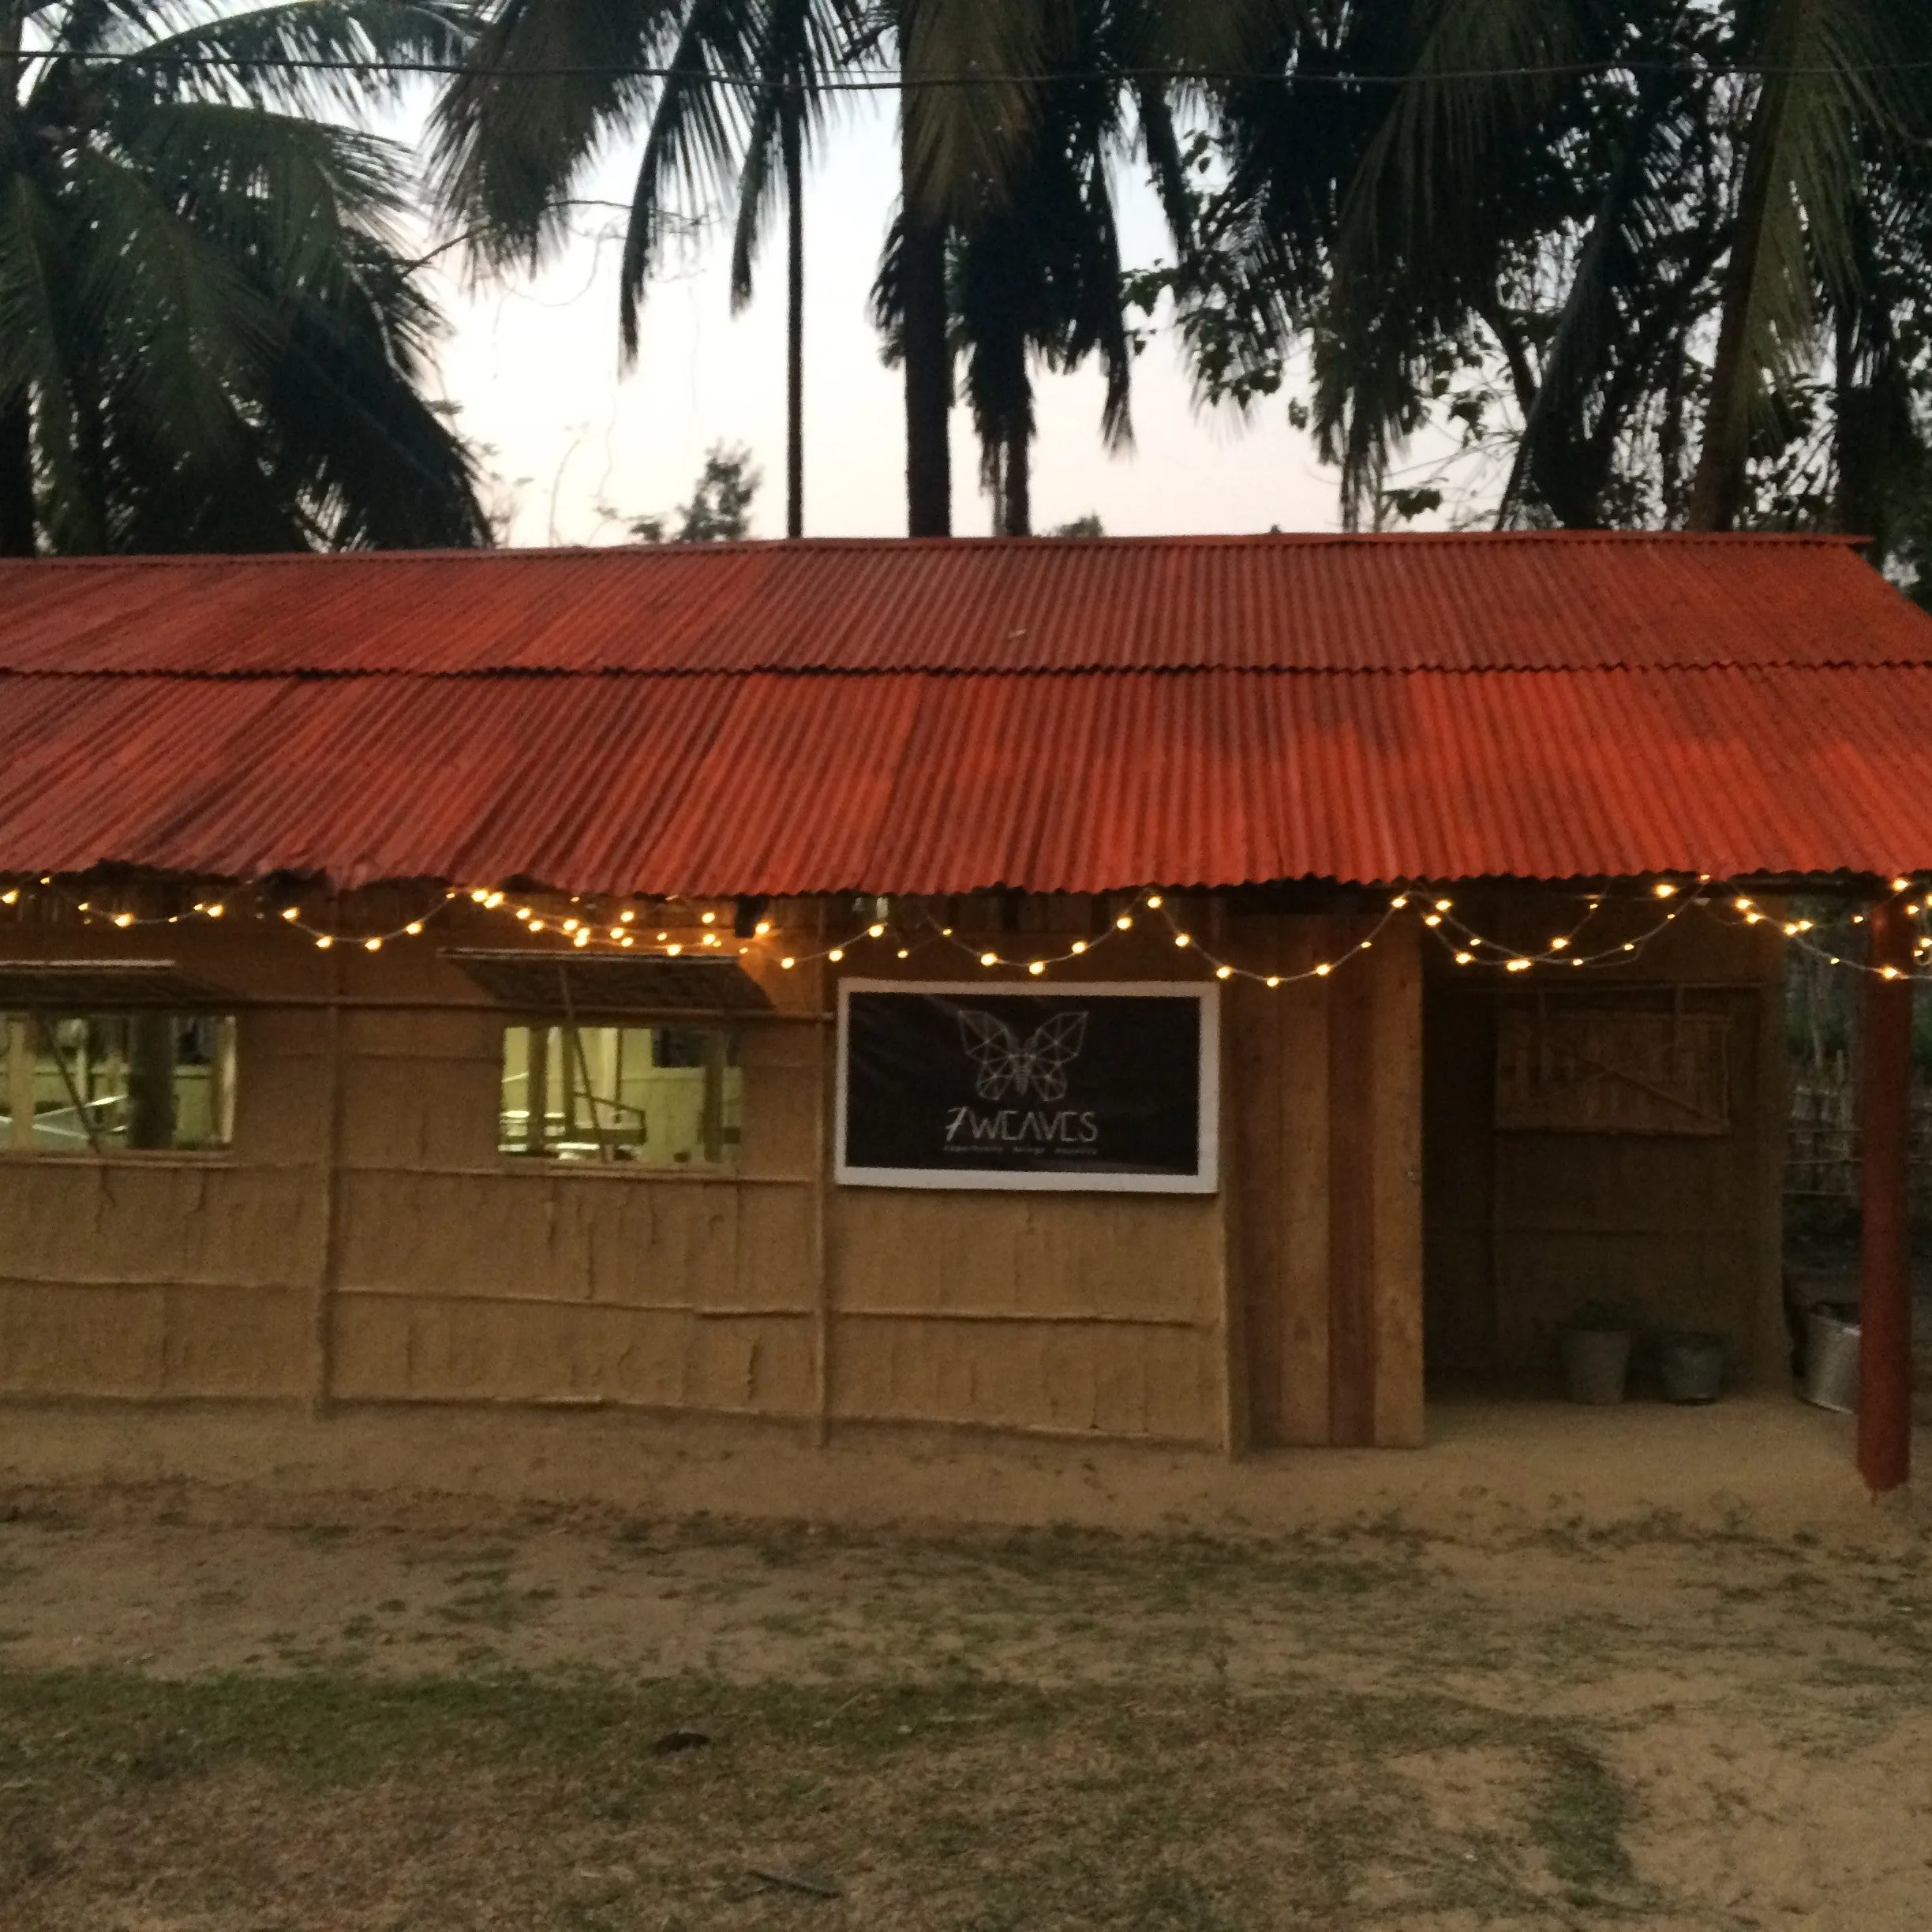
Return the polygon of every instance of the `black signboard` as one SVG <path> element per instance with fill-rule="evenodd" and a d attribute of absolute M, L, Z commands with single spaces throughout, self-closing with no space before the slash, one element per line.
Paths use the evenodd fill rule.
<path fill-rule="evenodd" d="M 1088 985 L 1047 995 L 981 986 L 848 982 L 841 987 L 837 1177 L 843 1184 L 896 1187 L 1212 1193 L 1216 1186 L 1217 989 L 1140 984 Z"/>

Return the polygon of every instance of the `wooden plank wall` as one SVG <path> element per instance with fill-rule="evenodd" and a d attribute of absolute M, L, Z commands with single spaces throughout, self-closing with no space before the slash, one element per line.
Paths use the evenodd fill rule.
<path fill-rule="evenodd" d="M 1421 1209 L 1421 964 L 1412 927 L 1389 927 L 1372 948 L 1327 978 L 1302 977 L 1374 931 L 1373 922 L 1319 916 L 1241 919 L 1232 922 L 1230 951 L 1245 964 L 1284 976 L 1279 989 L 1238 983 L 1230 1003 L 1238 1184 L 1241 1190 L 1239 1251 L 1252 1441 L 1258 1445 L 1331 1443 L 1413 1447 L 1424 1440 Z"/>

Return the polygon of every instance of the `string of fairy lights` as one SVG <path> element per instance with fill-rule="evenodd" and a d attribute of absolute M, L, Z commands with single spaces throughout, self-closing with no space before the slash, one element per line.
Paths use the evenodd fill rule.
<path fill-rule="evenodd" d="M 1577 916 L 1540 945 L 1518 943 L 1479 930 L 1453 895 L 1420 886 L 1395 891 L 1331 953 L 1291 969 L 1247 965 L 1182 921 L 1170 894 L 1151 888 L 1109 897 L 1120 908 L 1092 936 L 1070 940 L 1061 950 L 1017 950 L 965 936 L 938 919 L 927 900 L 874 900 L 871 915 L 846 935 L 804 947 L 764 915 L 728 925 L 716 906 L 677 897 L 619 904 L 612 896 L 516 894 L 494 886 L 425 887 L 426 902 L 408 917 L 377 930 L 349 933 L 314 909 L 314 897 L 290 900 L 265 884 L 197 900 L 182 911 L 141 913 L 112 889 L 95 886 L 85 897 L 62 879 L 47 874 L 0 889 L 0 908 L 30 911 L 37 897 L 72 913 L 84 925 L 106 925 L 123 931 L 249 917 L 282 925 L 320 951 L 340 947 L 375 953 L 399 942 L 420 938 L 455 910 L 498 915 L 557 953 L 639 953 L 645 957 L 753 960 L 784 971 L 891 956 L 901 963 L 939 950 L 983 972 L 1043 979 L 1138 933 L 1188 955 L 1217 981 L 1252 983 L 1269 990 L 1333 976 L 1371 951 L 1396 920 L 1413 916 L 1458 969 L 1495 969 L 1507 975 L 1628 967 L 1683 918 L 1694 913 L 1732 927 L 1776 924 L 1787 943 L 1828 968 L 1891 979 L 1932 979 L 1932 882 L 1901 875 L 1889 881 L 1891 899 L 1911 922 L 1911 964 L 1871 966 L 1858 957 L 1850 930 L 1867 923 L 1862 911 L 1833 920 L 1785 915 L 1709 876 L 1657 879 L 1622 892 L 1578 891 Z M 1633 930 L 1627 915 L 1634 908 L 1649 915 Z M 1627 915 L 1604 930 L 1612 911 Z"/>

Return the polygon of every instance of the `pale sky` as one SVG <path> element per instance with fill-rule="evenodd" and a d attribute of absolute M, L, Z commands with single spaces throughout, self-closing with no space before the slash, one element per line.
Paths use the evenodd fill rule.
<path fill-rule="evenodd" d="M 781 227 L 774 227 L 761 258 L 758 299 L 740 318 L 729 313 L 727 232 L 717 233 L 649 293 L 639 362 L 621 380 L 617 370 L 616 275 L 623 216 L 618 210 L 578 210 L 585 237 L 541 273 L 464 290 L 454 256 L 432 283 L 455 327 L 441 354 L 444 386 L 470 436 L 487 447 L 500 499 L 515 501 L 511 539 L 520 545 L 621 541 L 623 519 L 668 509 L 687 496 L 708 447 L 719 440 L 749 444 L 766 479 L 754 515 L 756 535 L 783 534 L 784 260 Z M 1134 450 L 1110 458 L 1099 437 L 1101 386 L 1096 374 L 1042 379 L 1033 504 L 1039 530 L 1096 511 L 1111 534 L 1335 528 L 1335 487 L 1276 399 L 1251 423 L 1197 410 L 1170 336 L 1151 344 L 1136 372 Z M 846 107 L 814 158 L 807 207 L 807 534 L 822 536 L 904 534 L 900 377 L 882 364 L 867 301 L 896 192 L 897 144 L 890 100 L 871 96 Z M 963 410 L 954 415 L 955 532 L 985 534 L 990 507 L 978 489 L 976 447 Z M 1124 249 L 1130 267 L 1158 258 L 1163 242 L 1156 204 L 1143 182 L 1126 179 L 1121 197 Z M 578 193 L 627 203 L 640 144 L 624 142 Z"/>

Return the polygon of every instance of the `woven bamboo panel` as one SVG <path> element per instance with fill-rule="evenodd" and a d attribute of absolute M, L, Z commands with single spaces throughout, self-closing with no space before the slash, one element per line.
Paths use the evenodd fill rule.
<path fill-rule="evenodd" d="M 1644 1135 L 1722 1135 L 1732 1131 L 1729 1020 L 1725 1016 L 1587 1009 L 1551 1012 L 1520 1009 L 1499 1016 L 1495 1124 L 1499 1129 Z"/>

